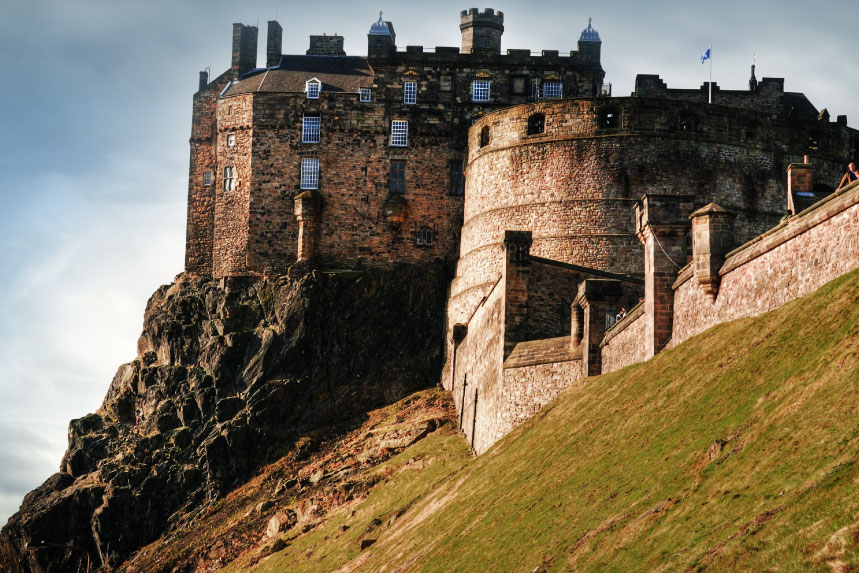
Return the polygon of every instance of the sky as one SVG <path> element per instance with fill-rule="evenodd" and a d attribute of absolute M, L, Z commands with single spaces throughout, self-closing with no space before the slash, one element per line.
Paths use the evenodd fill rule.
<path fill-rule="evenodd" d="M 98 409 L 117 367 L 135 358 L 146 301 L 159 285 L 169 283 L 183 268 L 188 162 L 192 96 L 197 89 L 198 71 L 210 67 L 214 78 L 230 66 L 232 22 L 260 25 L 259 65 L 264 65 L 266 22 L 275 18 L 284 26 L 284 53 L 305 53 L 309 34 L 340 34 L 348 54 L 366 55 L 366 34 L 381 9 L 395 27 L 398 45 L 459 46 L 459 10 L 472 7 L 461 2 L 380 0 L 375 3 L 328 0 L 324 2 L 189 0 L 0 0 L 0 199 L 5 208 L 0 211 L 0 523 L 17 510 L 23 496 L 57 470 L 66 445 L 68 421 Z M 780 1 L 632 1 L 596 0 L 527 2 L 508 0 L 484 3 L 506 14 L 502 48 L 572 51 L 590 16 L 602 39 L 602 64 L 616 96 L 630 95 L 637 73 L 658 74 L 673 88 L 696 88 L 707 80 L 707 68 L 698 57 L 712 44 L 714 82 L 726 89 L 746 89 L 753 55 L 757 55 L 757 77 L 786 77 L 785 90 L 804 92 L 818 108 L 827 107 L 833 117 L 847 114 L 850 126 L 859 126 L 859 76 L 855 59 L 857 9 L 853 0 L 821 0 L 812 4 Z"/>

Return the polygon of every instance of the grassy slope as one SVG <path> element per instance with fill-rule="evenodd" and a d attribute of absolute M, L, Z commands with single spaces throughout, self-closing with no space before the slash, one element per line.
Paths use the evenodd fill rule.
<path fill-rule="evenodd" d="M 426 440 L 414 446 L 443 463 L 435 473 L 402 471 L 392 485 L 376 489 L 356 511 L 331 521 L 311 544 L 306 535 L 259 565 L 270 570 L 329 570 L 349 559 L 348 570 L 541 570 L 743 570 L 854 569 L 859 566 L 859 338 L 859 272 L 854 272 L 772 313 L 719 326 L 646 363 L 588 381 L 584 388 L 569 392 L 478 459 L 469 462 L 463 446 L 442 442 L 447 451 L 432 452 L 435 441 Z M 374 517 L 383 521 L 371 534 L 379 540 L 362 553 L 357 539 Z M 415 454 L 408 450 L 389 463 L 403 465 Z M 341 524 L 349 524 L 346 533 L 338 533 Z"/>

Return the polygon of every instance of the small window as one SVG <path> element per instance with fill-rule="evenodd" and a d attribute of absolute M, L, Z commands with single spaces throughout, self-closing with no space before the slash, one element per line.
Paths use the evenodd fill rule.
<path fill-rule="evenodd" d="M 235 167 L 229 166 L 224 168 L 223 175 L 223 187 L 225 191 L 231 191 L 235 190 L 236 186 L 236 172 Z"/>
<path fill-rule="evenodd" d="M 203 174 L 203 184 L 206 186 L 211 186 L 212 184 L 212 175 L 213 175 L 212 171 L 205 171 Z"/>
<path fill-rule="evenodd" d="M 403 160 L 392 160 L 390 168 L 390 192 L 393 193 L 401 194 L 405 193 L 405 166 L 406 162 Z"/>
<path fill-rule="evenodd" d="M 234 147 L 236 142 L 236 138 L 235 134 L 228 134 L 227 137 L 226 143 L 228 147 Z"/>
<path fill-rule="evenodd" d="M 321 82 L 315 79 L 306 81 L 306 91 L 307 99 L 318 99 L 321 91 Z"/>
<path fill-rule="evenodd" d="M 404 104 L 416 104 L 417 86 L 416 82 L 404 82 Z"/>
<path fill-rule="evenodd" d="M 421 246 L 433 246 L 434 233 L 432 229 L 428 227 L 423 227 L 417 231 L 416 236 L 416 245 Z"/>
<path fill-rule="evenodd" d="M 449 164 L 450 194 L 456 196 L 460 196 L 464 195 L 464 183 L 463 164 L 462 160 L 452 160 Z"/>
<path fill-rule="evenodd" d="M 528 135 L 532 135 L 544 133 L 545 125 L 545 116 L 542 114 L 534 114 L 529 117 L 528 122 L 528 129 L 527 131 Z"/>
<path fill-rule="evenodd" d="M 306 116 L 303 118 L 302 141 L 304 143 L 320 143 L 321 119 L 319 116 Z"/>
<path fill-rule="evenodd" d="M 358 92 L 359 96 L 359 102 L 371 102 L 371 90 L 368 88 L 359 88 Z"/>
<path fill-rule="evenodd" d="M 490 80 L 474 80 L 472 83 L 472 101 L 477 102 L 488 102 L 490 99 Z"/>
<path fill-rule="evenodd" d="M 408 145 L 408 121 L 400 120 L 392 120 L 390 145 L 404 147 Z"/>
<path fill-rule="evenodd" d="M 543 94 L 544 98 L 549 99 L 555 99 L 563 97 L 563 92 L 562 85 L 560 81 L 544 81 L 543 84 Z"/>
<path fill-rule="evenodd" d="M 600 127 L 605 128 L 616 128 L 620 127 L 620 115 L 618 111 L 613 109 L 609 109 L 601 111 L 600 116 Z"/>
<path fill-rule="evenodd" d="M 484 147 L 488 145 L 490 141 L 490 131 L 488 126 L 484 126 L 481 130 L 480 135 L 480 147 Z"/>
<path fill-rule="evenodd" d="M 302 159 L 301 164 L 301 170 L 300 189 L 317 189 L 319 180 L 319 159 Z"/>

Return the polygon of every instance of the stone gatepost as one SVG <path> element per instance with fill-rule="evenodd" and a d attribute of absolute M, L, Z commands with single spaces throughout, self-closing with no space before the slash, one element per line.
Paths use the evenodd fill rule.
<path fill-rule="evenodd" d="M 635 208 L 636 234 L 644 244 L 645 266 L 645 350 L 647 359 L 661 351 L 672 337 L 674 292 L 672 286 L 680 269 L 686 265 L 685 239 L 690 227 L 687 214 L 692 210 L 691 196 L 646 194 Z"/>
<path fill-rule="evenodd" d="M 604 337 L 606 329 L 606 315 L 615 316 L 622 293 L 621 281 L 613 279 L 586 279 L 579 284 L 577 295 L 573 305 L 582 309 L 582 313 L 573 312 L 574 330 L 581 334 L 582 354 L 582 375 L 587 376 L 596 376 L 602 373 L 600 344 Z M 579 315 L 582 319 L 581 323 L 576 325 Z"/>
<path fill-rule="evenodd" d="M 506 359 L 517 343 L 523 340 L 523 330 L 527 314 L 528 302 L 528 281 L 530 273 L 530 257 L 529 253 L 532 242 L 532 231 L 515 231 L 507 230 L 504 237 L 505 257 L 502 280 L 504 285 L 504 351 L 503 358 Z"/>
<path fill-rule="evenodd" d="M 719 287 L 720 279 L 719 271 L 724 263 L 727 254 L 734 246 L 734 215 L 713 202 L 689 215 L 692 225 L 693 255 L 695 277 L 706 293 L 715 299 Z"/>
<path fill-rule="evenodd" d="M 312 191 L 305 191 L 295 197 L 294 204 L 294 214 L 299 224 L 298 231 L 298 237 L 297 256 L 298 260 L 308 260 L 312 258 L 314 254 L 316 246 L 316 238 L 319 226 L 319 218 L 321 209 L 319 197 Z"/>

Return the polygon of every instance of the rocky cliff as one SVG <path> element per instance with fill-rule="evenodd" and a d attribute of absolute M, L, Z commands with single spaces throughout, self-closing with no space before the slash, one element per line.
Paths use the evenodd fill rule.
<path fill-rule="evenodd" d="M 19 512 L 12 516 L 0 535 L 0 569 L 12 571 L 60 571 L 102 567 L 112 569 L 125 562 L 135 551 L 218 503 L 225 495 L 277 459 L 310 459 L 322 446 L 361 427 L 370 410 L 437 383 L 441 365 L 445 271 L 442 265 L 403 266 L 389 271 L 327 272 L 296 266 L 285 276 L 266 279 L 230 279 L 216 282 L 180 275 L 173 284 L 159 288 L 147 305 L 137 359 L 119 368 L 98 411 L 69 423 L 69 446 L 58 472 L 25 497 Z M 388 455 L 398 448 L 383 448 Z"/>

